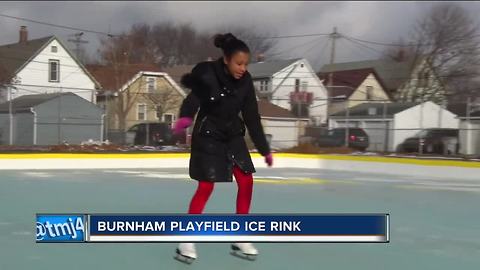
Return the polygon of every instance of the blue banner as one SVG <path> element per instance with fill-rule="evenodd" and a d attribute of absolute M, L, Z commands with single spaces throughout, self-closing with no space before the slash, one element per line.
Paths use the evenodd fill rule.
<path fill-rule="evenodd" d="M 85 215 L 76 215 L 70 214 L 66 215 L 56 214 L 44 214 L 46 215 L 36 214 L 36 242 L 85 242 L 85 233 L 86 219 Z"/>
<path fill-rule="evenodd" d="M 87 240 L 93 242 L 225 242 L 238 241 L 261 242 L 388 242 L 389 226 L 388 214 L 350 215 L 343 214 L 333 215 L 318 215 L 308 214 L 304 215 L 290 214 L 260 215 L 256 214 L 246 215 L 221 215 L 216 215 L 89 215 L 89 236 Z"/>

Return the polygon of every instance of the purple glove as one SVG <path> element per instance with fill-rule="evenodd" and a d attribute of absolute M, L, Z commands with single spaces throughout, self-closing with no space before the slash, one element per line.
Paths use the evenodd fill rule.
<path fill-rule="evenodd" d="M 266 156 L 265 157 L 265 161 L 270 168 L 273 164 L 273 157 L 271 153 L 270 153 Z"/>
<path fill-rule="evenodd" d="M 184 129 L 188 128 L 192 123 L 193 122 L 192 118 L 188 117 L 180 117 L 175 123 L 173 128 L 173 132 L 175 135 L 179 135 L 183 133 Z"/>

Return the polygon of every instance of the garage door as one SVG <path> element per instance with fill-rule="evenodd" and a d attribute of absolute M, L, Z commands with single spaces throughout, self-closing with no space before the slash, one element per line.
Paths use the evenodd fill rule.
<path fill-rule="evenodd" d="M 365 121 L 364 123 L 364 127 L 363 127 L 365 131 L 369 137 L 369 142 L 370 142 L 369 146 L 366 150 L 373 151 L 383 151 L 385 150 L 385 146 L 386 134 L 387 134 L 386 129 L 388 127 L 388 123 L 379 122 L 375 121 Z"/>

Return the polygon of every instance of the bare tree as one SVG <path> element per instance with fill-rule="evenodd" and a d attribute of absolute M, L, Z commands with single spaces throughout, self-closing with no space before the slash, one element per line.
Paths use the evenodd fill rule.
<path fill-rule="evenodd" d="M 415 48 L 412 44 L 413 43 L 409 43 L 407 44 L 401 37 L 396 43 L 395 41 L 395 46 L 391 46 L 387 47 L 383 53 L 384 53 L 383 58 L 387 60 L 392 60 L 398 62 L 404 62 L 408 60 L 410 60 L 414 58 L 416 53 Z"/>
<path fill-rule="evenodd" d="M 159 92 L 146 94 L 145 97 L 150 100 L 153 105 L 152 110 L 155 110 L 159 119 L 164 114 L 170 111 L 178 110 L 178 106 L 183 98 L 173 87 L 168 87 L 168 89 L 159 89 Z"/>
<path fill-rule="evenodd" d="M 276 34 L 270 30 L 259 30 L 257 26 L 253 25 L 232 25 L 226 26 L 218 27 L 215 32 L 211 32 L 210 35 L 212 36 L 216 33 L 226 33 L 230 32 L 238 38 L 246 42 L 250 49 L 251 53 L 252 61 L 255 61 L 257 56 L 261 54 L 265 54 L 273 50 L 273 49 L 277 44 L 278 39 L 271 38 Z"/>
<path fill-rule="evenodd" d="M 169 67 L 177 65 L 188 65 L 203 61 L 209 58 L 216 58 L 221 56 L 221 51 L 213 45 L 213 36 L 217 33 L 223 33 L 230 32 L 239 38 L 246 41 L 252 52 L 252 57 L 259 53 L 264 53 L 270 50 L 276 44 L 276 40 L 272 39 L 265 39 L 266 36 L 271 36 L 266 32 L 260 32 L 253 27 L 239 26 L 223 26 L 214 31 L 208 32 L 198 32 L 190 23 L 176 24 L 170 21 L 163 21 L 155 24 L 151 26 L 145 23 L 133 25 L 130 30 L 115 38 L 102 38 L 99 51 L 99 55 L 103 62 L 110 63 L 112 60 L 113 52 L 118 59 L 123 59 L 127 56 L 122 53 L 126 51 L 129 52 L 128 59 L 129 63 L 148 63 L 155 64 L 162 67 Z"/>
<path fill-rule="evenodd" d="M 469 12 L 458 5 L 454 3 L 440 3 L 435 5 L 420 19 L 416 25 L 412 36 L 416 45 L 414 61 L 418 63 L 423 62 L 427 64 L 417 71 L 418 83 L 412 94 L 411 99 L 430 100 L 438 101 L 443 99 L 446 95 L 450 97 L 456 97 L 465 92 L 472 79 L 479 75 L 477 71 L 480 60 L 480 52 L 479 41 L 477 33 L 478 28 Z M 440 79 L 441 83 L 440 87 L 430 84 L 424 82 L 433 75 Z M 429 73 L 430 69 L 434 74 Z M 446 89 L 444 94 L 442 89 Z M 469 89 L 466 94 L 470 94 Z"/>

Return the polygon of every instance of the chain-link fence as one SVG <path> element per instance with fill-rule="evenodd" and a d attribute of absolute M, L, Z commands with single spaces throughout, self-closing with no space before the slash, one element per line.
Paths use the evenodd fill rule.
<path fill-rule="evenodd" d="M 437 104 L 431 101 L 419 102 L 394 102 L 383 100 L 350 99 L 346 100 L 317 98 L 309 104 L 285 105 L 285 99 L 268 100 L 277 107 L 272 111 L 264 111 L 261 107 L 263 129 L 269 138 L 272 148 L 279 150 L 291 148 L 303 143 L 318 147 L 348 147 L 364 151 L 383 152 L 416 152 L 422 154 L 455 154 L 480 156 L 480 103 L 472 98 L 467 98 L 465 102 Z M 85 140 L 108 141 L 122 145 L 161 145 L 190 144 L 191 127 L 184 137 L 172 137 L 171 129 L 175 116 L 165 123 L 162 118 L 155 121 L 126 120 L 126 130 L 114 129 L 101 111 L 94 115 L 78 112 L 74 115 L 68 114 L 68 110 L 72 110 L 73 105 L 66 102 L 60 105 L 65 109 L 58 111 L 53 105 L 51 112 L 44 112 L 43 116 L 27 110 L 5 110 L 0 113 L 0 144 L 5 145 L 39 145 L 46 144 L 79 143 Z M 324 107 L 326 110 L 311 110 L 312 107 Z"/>
<path fill-rule="evenodd" d="M 383 152 L 416 152 L 422 154 L 456 154 L 480 156 L 480 104 L 469 97 L 465 102 L 437 104 L 431 101 L 419 102 L 394 102 L 383 100 L 350 99 L 346 100 L 328 100 L 328 109 L 329 115 L 324 126 L 308 126 L 306 137 L 299 141 L 307 141 L 318 146 L 346 146 L 368 151 Z"/>

